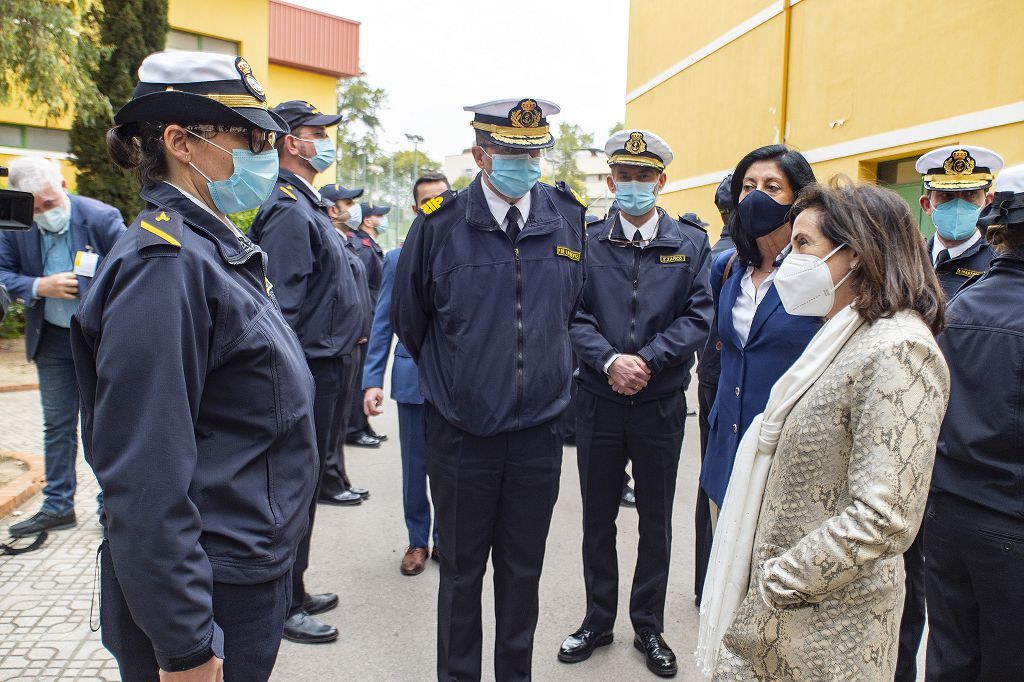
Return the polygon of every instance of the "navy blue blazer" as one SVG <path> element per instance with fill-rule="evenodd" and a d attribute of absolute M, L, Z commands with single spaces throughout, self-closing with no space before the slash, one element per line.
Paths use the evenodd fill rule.
<path fill-rule="evenodd" d="M 733 309 L 740 292 L 740 284 L 746 269 L 735 260 L 726 283 L 722 283 L 724 268 L 735 250 L 728 250 L 718 255 L 712 263 L 711 283 L 717 309 L 717 330 L 721 340 L 721 370 L 715 402 L 709 417 L 710 431 L 700 479 L 701 486 L 710 499 L 720 506 L 724 499 L 739 442 L 755 416 L 764 410 L 772 386 L 800 355 L 821 326 L 821 318 L 789 315 L 785 310 L 773 284 L 755 312 L 746 346 L 742 346 L 734 328 Z"/>
<path fill-rule="evenodd" d="M 362 390 L 374 387 L 383 388 L 385 370 L 393 334 L 390 318 L 391 303 L 395 274 L 400 254 L 400 247 L 387 252 L 384 256 L 382 277 L 367 349 L 367 353 L 363 371 Z M 395 402 L 420 405 L 425 402 L 419 387 L 418 367 L 400 340 L 396 340 L 392 372 L 391 397 Z"/>
<path fill-rule="evenodd" d="M 0 282 L 7 288 L 12 299 L 20 299 L 26 303 L 26 353 L 29 360 L 34 360 L 37 352 L 44 319 L 44 300 L 32 298 L 33 281 L 43 275 L 40 229 L 34 224 L 32 229 L 24 232 L 0 232 Z M 71 221 L 72 253 L 83 251 L 97 253 L 103 259 L 126 228 L 119 210 L 100 201 L 76 195 L 69 195 L 71 203 Z M 92 278 L 78 276 L 79 301 L 83 300 L 88 290 Z"/>

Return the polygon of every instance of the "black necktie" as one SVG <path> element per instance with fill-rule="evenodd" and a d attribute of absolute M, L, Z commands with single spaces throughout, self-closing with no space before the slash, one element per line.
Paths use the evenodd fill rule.
<path fill-rule="evenodd" d="M 640 230 L 636 230 L 633 237 L 633 241 L 637 243 L 643 242 L 643 238 L 641 233 Z"/>
<path fill-rule="evenodd" d="M 946 262 L 950 260 L 950 256 L 947 249 L 943 249 L 937 254 L 935 261 L 935 269 L 937 269 L 941 266 Z"/>
<path fill-rule="evenodd" d="M 521 218 L 521 214 L 519 209 L 514 205 L 510 207 L 506 216 L 506 232 L 513 243 L 515 242 L 520 232 L 519 222 Z"/>

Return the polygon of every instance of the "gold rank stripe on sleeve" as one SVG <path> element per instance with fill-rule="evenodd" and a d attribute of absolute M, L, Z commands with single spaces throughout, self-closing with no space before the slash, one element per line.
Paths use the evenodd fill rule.
<path fill-rule="evenodd" d="M 682 263 L 687 262 L 687 256 L 684 254 L 674 254 L 672 255 L 663 255 L 659 257 L 659 262 L 663 264 Z"/>
<path fill-rule="evenodd" d="M 975 277 L 984 274 L 982 271 L 980 271 L 964 268 L 960 268 L 955 271 L 956 275 L 970 278 L 971 277 Z"/>
<path fill-rule="evenodd" d="M 145 220 L 141 220 L 140 225 L 141 228 L 159 237 L 169 243 L 177 247 L 181 248 L 181 243 L 176 239 L 166 232 L 149 223 Z"/>
<path fill-rule="evenodd" d="M 556 246 L 555 251 L 556 255 L 569 259 L 576 262 L 579 262 L 581 258 L 581 253 L 577 251 L 572 250 L 567 247 L 561 246 Z"/>
<path fill-rule="evenodd" d="M 295 188 L 288 186 L 280 185 L 279 188 L 281 191 L 293 200 L 297 201 L 297 197 L 291 190 Z"/>

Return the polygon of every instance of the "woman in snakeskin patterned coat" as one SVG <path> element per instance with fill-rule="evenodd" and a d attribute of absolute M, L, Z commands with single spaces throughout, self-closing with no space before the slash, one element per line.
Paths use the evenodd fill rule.
<path fill-rule="evenodd" d="M 807 187 L 794 206 L 793 254 L 810 254 L 826 261 L 804 258 L 809 269 L 826 267 L 835 286 L 808 292 L 805 281 L 786 288 L 781 271 L 776 284 L 787 310 L 803 302 L 815 310 L 814 297 L 833 298 L 826 319 L 853 308 L 856 330 L 785 418 L 765 487 L 754 536 L 749 588 L 722 640 L 714 680 L 893 680 L 904 588 L 903 553 L 914 540 L 924 513 L 937 437 L 948 399 L 949 373 L 933 335 L 942 328 L 944 300 L 922 238 L 906 205 L 895 193 L 873 186 L 833 182 L 830 187 Z"/>

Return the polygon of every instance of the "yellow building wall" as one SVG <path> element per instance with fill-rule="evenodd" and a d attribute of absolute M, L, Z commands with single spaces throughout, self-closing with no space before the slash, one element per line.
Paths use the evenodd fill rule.
<path fill-rule="evenodd" d="M 239 43 L 240 54 L 250 63 L 257 79 L 262 83 L 267 80 L 269 39 L 269 0 L 168 0 L 168 23 L 171 28 Z"/>
<path fill-rule="evenodd" d="M 865 142 L 865 138 L 1024 101 L 1024 82 L 1018 67 L 1024 63 L 1024 45 L 1017 28 L 1024 23 L 1024 3 L 991 0 L 937 5 L 929 0 L 862 0 L 854 4 L 829 0 L 801 0 L 791 10 L 785 142 L 811 156 L 816 176 L 823 181 L 838 173 L 865 180 L 874 180 L 878 162 L 914 156 L 945 144 L 976 144 L 1002 153 L 1008 165 L 1024 162 L 1024 114 L 1009 123 L 920 139 L 890 140 L 868 145 L 867 150 L 828 151 L 832 145 Z M 721 223 L 712 199 L 719 180 L 751 149 L 779 141 L 785 42 L 785 16 L 781 13 L 626 104 L 626 127 L 648 128 L 666 138 L 676 155 L 668 169 L 669 183 L 688 180 L 697 186 L 665 192 L 658 203 L 674 214 L 694 210 L 713 226 L 708 231 L 717 236 Z M 724 3 L 707 0 L 685 0 L 669 3 L 652 0 L 632 0 L 630 14 L 627 92 L 631 92 L 658 74 L 773 4 L 770 0 L 746 0 Z"/>

